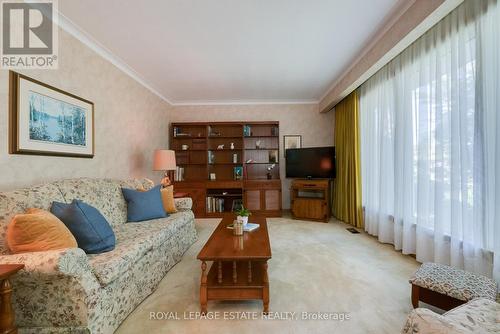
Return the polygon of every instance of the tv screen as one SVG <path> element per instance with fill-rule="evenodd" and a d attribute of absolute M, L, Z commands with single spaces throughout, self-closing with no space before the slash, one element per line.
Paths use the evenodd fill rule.
<path fill-rule="evenodd" d="M 302 148 L 298 149 L 287 149 L 285 153 L 286 161 L 286 178 L 335 178 L 335 147 L 331 147 Z"/>

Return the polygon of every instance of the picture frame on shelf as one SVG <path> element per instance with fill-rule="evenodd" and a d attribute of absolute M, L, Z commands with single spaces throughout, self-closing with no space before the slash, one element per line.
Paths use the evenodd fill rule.
<path fill-rule="evenodd" d="M 9 76 L 9 154 L 22 154 L 94 158 L 94 104 L 90 101 L 11 70 Z"/>
<path fill-rule="evenodd" d="M 242 180 L 243 178 L 243 167 L 241 166 L 235 166 L 233 170 L 233 176 L 234 180 Z"/>
<path fill-rule="evenodd" d="M 269 163 L 278 163 L 278 151 L 276 150 L 270 150 L 268 154 L 268 159 Z"/>

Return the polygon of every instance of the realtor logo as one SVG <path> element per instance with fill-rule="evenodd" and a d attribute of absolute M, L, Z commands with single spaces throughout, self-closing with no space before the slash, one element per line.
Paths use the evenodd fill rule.
<path fill-rule="evenodd" d="M 19 0 L 9 0 L 1 2 L 1 12 L 0 16 L 2 20 L 1 47 L 1 68 L 18 69 L 57 69 L 57 43 L 58 39 L 57 18 L 57 0 L 43 0 L 26 2 Z"/>

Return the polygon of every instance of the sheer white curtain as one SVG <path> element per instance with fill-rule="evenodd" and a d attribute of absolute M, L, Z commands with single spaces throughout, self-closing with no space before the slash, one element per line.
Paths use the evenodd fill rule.
<path fill-rule="evenodd" d="M 381 242 L 393 244 L 405 254 L 416 254 L 417 260 L 442 263 L 491 276 L 493 275 L 494 251 L 499 255 L 500 229 L 500 138 L 496 130 L 500 128 L 500 113 L 499 94 L 500 78 L 498 66 L 500 24 L 497 0 L 471 0 L 465 2 L 360 87 L 360 119 L 363 202 L 365 209 L 365 224 L 367 232 L 377 236 Z M 500 259 L 494 268 L 497 273 Z"/>
<path fill-rule="evenodd" d="M 488 1 L 483 8 L 483 16 L 476 23 L 476 28 L 478 32 L 477 54 L 478 60 L 477 90 L 478 102 L 478 109 L 483 110 L 482 118 L 484 142 L 484 168 L 485 190 L 484 196 L 485 204 L 485 234 L 487 247 L 495 252 L 494 261 L 493 275 L 500 284 L 500 132 L 500 14 L 500 4 L 496 1 Z"/>

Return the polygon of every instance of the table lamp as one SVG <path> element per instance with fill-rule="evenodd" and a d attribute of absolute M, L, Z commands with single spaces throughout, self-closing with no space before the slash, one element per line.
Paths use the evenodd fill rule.
<path fill-rule="evenodd" d="M 176 162 L 175 151 L 169 150 L 158 149 L 154 151 L 153 168 L 154 171 L 164 171 L 164 176 L 161 181 L 162 186 L 165 187 L 171 184 L 173 177 L 172 175 L 174 170 L 176 170 Z"/>

